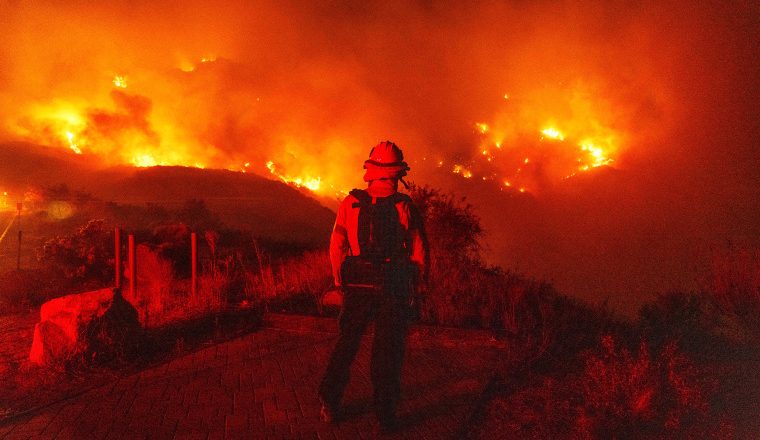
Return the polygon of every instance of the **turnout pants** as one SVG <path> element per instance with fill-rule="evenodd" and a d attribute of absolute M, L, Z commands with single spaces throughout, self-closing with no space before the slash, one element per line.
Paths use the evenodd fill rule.
<path fill-rule="evenodd" d="M 373 294 L 350 290 L 345 293 L 343 310 L 339 320 L 340 335 L 328 363 L 326 372 L 319 389 L 319 394 L 322 401 L 334 408 L 338 406 L 349 379 L 350 367 L 358 350 L 363 335 L 370 321 L 375 319 L 375 331 L 371 356 L 371 374 L 374 408 L 380 420 L 387 420 L 394 417 L 400 397 L 401 371 L 403 362 L 408 322 L 408 298 L 404 295 Z"/>

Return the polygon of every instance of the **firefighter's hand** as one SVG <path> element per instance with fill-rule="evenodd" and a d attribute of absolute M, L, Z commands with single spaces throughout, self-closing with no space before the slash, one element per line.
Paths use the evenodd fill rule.
<path fill-rule="evenodd" d="M 321 305 L 323 306 L 328 305 L 341 307 L 343 303 L 344 293 L 340 286 L 334 286 L 334 287 L 325 292 L 320 299 Z"/>

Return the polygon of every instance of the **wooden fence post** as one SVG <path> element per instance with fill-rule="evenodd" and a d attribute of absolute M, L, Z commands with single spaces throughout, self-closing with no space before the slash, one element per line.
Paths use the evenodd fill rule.
<path fill-rule="evenodd" d="M 196 297 L 197 285 L 197 234 L 193 231 L 191 234 L 191 291 L 192 297 Z"/>
<path fill-rule="evenodd" d="M 129 233 L 128 238 L 128 250 L 129 278 L 129 286 L 130 298 L 135 301 L 136 295 L 135 291 L 136 289 L 136 269 L 137 271 L 136 263 L 135 246 L 134 235 Z"/>
<path fill-rule="evenodd" d="M 17 270 L 20 271 L 21 249 L 22 235 L 21 222 L 22 204 L 20 201 L 17 205 L 17 210 L 18 212 L 17 217 L 18 237 L 17 260 Z"/>
<path fill-rule="evenodd" d="M 120 231 L 120 227 L 115 227 L 114 232 L 114 244 L 115 248 L 114 250 L 115 254 L 114 263 L 114 268 L 115 272 L 114 279 L 114 284 L 116 289 L 121 289 L 121 279 L 122 275 L 121 266 L 121 252 Z"/>

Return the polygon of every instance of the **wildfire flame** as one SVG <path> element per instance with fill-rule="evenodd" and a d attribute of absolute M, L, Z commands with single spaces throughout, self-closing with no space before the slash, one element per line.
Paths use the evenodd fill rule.
<path fill-rule="evenodd" d="M 621 135 L 601 121 L 590 109 L 595 107 L 586 102 L 580 102 L 578 96 L 589 97 L 586 93 L 576 93 L 570 101 L 570 106 L 578 106 L 577 117 L 565 121 L 540 108 L 514 108 L 525 103 L 511 98 L 507 93 L 503 95 L 505 105 L 509 106 L 491 122 L 481 122 L 474 124 L 481 138 L 477 153 L 471 157 L 472 163 L 468 167 L 458 164 L 451 169 L 452 173 L 467 178 L 477 177 L 482 180 L 494 180 L 501 182 L 500 189 L 514 190 L 522 193 L 539 191 L 542 186 L 550 185 L 602 166 L 609 166 L 615 161 L 614 156 L 620 147 Z M 545 123 L 537 124 L 543 119 Z"/>
<path fill-rule="evenodd" d="M 472 177 L 473 175 L 471 171 L 463 166 L 464 165 L 455 164 L 452 170 L 454 174 L 459 174 L 463 177 L 468 179 Z"/>
<path fill-rule="evenodd" d="M 355 174 L 341 171 L 343 167 L 322 163 L 326 151 L 347 151 L 353 140 L 341 138 L 326 140 L 312 156 L 301 146 L 310 140 L 294 137 L 271 141 L 282 143 L 283 147 L 257 157 L 237 157 L 231 148 L 216 143 L 227 139 L 202 139 L 181 115 L 153 104 L 171 100 L 160 100 L 153 96 L 161 93 L 150 87 L 150 81 L 136 81 L 128 87 L 127 75 L 110 76 L 109 92 L 93 102 L 64 98 L 30 104 L 13 130 L 19 137 L 50 145 L 64 147 L 79 156 L 86 152 L 102 159 L 105 164 L 128 163 L 138 167 L 173 165 L 222 168 L 239 172 L 255 171 L 294 186 L 327 195 L 341 195 L 353 184 Z M 620 135 L 587 112 L 566 121 L 535 105 L 515 111 L 508 109 L 526 105 L 520 95 L 503 93 L 501 102 L 507 109 L 493 118 L 473 125 L 477 138 L 476 153 L 469 158 L 441 156 L 429 162 L 432 166 L 448 170 L 461 178 L 497 182 L 499 189 L 521 192 L 536 192 L 543 185 L 614 163 Z M 215 56 L 205 56 L 194 61 L 180 61 L 176 71 L 198 88 L 208 72 L 225 63 Z M 249 106 L 267 105 L 258 92 L 247 97 Z M 252 163 L 265 165 L 251 167 Z"/>
<path fill-rule="evenodd" d="M 115 76 L 112 82 L 115 87 L 125 89 L 127 88 L 127 84 L 126 79 L 124 76 L 118 75 L 116 76 Z"/>
<path fill-rule="evenodd" d="M 147 153 L 142 153 L 144 154 L 139 154 L 133 157 L 131 161 L 136 167 L 151 167 L 161 165 L 166 165 L 163 163 L 159 163 L 152 155 Z"/>
<path fill-rule="evenodd" d="M 561 141 L 565 139 L 564 135 L 558 130 L 557 129 L 552 127 L 549 127 L 544 129 L 540 132 L 543 134 L 547 137 L 552 139 L 559 140 Z"/>
<path fill-rule="evenodd" d="M 489 127 L 488 124 L 484 123 L 475 123 L 475 126 L 480 133 L 484 134 L 488 132 L 489 131 Z"/>
<path fill-rule="evenodd" d="M 284 175 L 278 172 L 273 161 L 268 161 L 266 164 L 267 169 L 269 169 L 270 173 L 286 183 L 295 185 L 297 187 L 304 187 L 312 191 L 317 192 L 321 186 L 321 179 L 318 175 L 316 178 L 312 177 L 293 177 Z"/>
<path fill-rule="evenodd" d="M 76 154 L 82 155 L 82 151 L 77 145 L 74 141 L 74 135 L 72 132 L 68 131 L 67 130 L 66 135 L 69 144 L 69 148 Z"/>

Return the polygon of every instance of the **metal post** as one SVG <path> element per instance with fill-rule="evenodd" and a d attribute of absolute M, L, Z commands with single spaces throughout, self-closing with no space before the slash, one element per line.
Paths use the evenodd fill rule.
<path fill-rule="evenodd" d="M 136 261 L 135 248 L 134 235 L 129 233 L 128 238 L 128 253 L 129 275 L 129 286 L 130 298 L 134 300 L 136 298 L 135 294 L 136 286 Z"/>
<path fill-rule="evenodd" d="M 194 298 L 197 290 L 197 235 L 194 231 L 191 234 L 191 293 Z"/>
<path fill-rule="evenodd" d="M 17 209 L 18 213 L 17 215 L 18 233 L 18 242 L 17 263 L 17 270 L 20 270 L 21 248 L 22 237 L 21 222 L 22 203 L 20 201 L 17 205 Z"/>
<path fill-rule="evenodd" d="M 120 232 L 120 228 L 115 226 L 114 233 L 114 253 L 114 268 L 115 272 L 114 277 L 114 282 L 115 288 L 119 289 L 121 286 L 121 278 L 122 274 L 121 269 L 121 253 Z"/>

